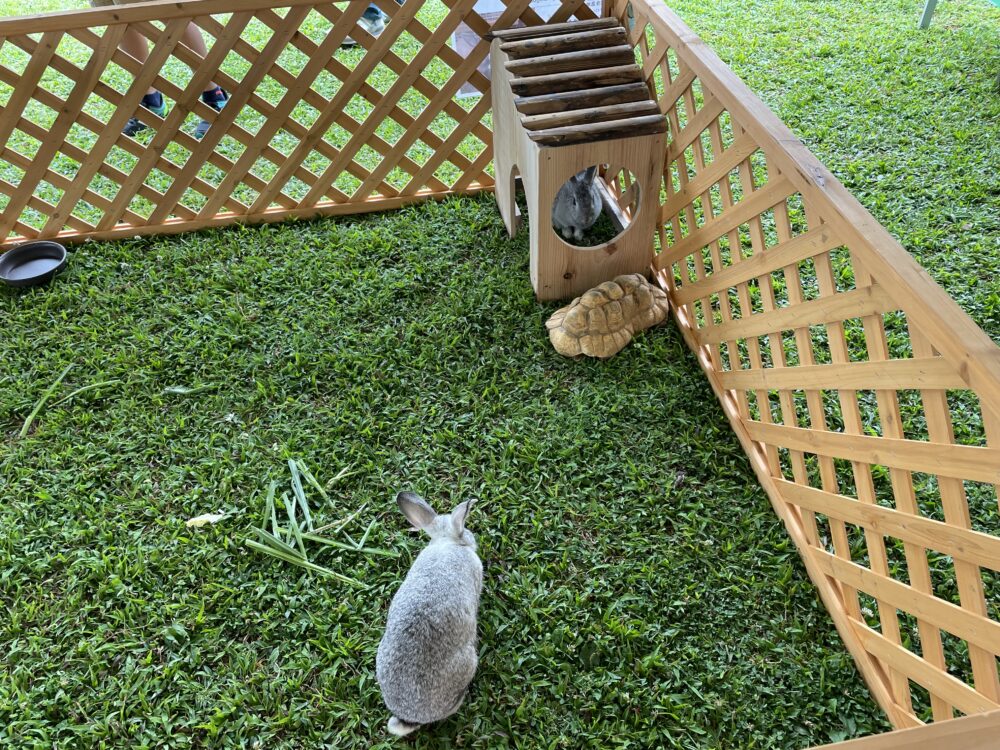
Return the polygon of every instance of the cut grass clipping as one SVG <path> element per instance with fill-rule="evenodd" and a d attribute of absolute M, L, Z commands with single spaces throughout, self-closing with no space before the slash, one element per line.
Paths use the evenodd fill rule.
<path fill-rule="evenodd" d="M 312 562 L 305 542 L 352 552 L 398 558 L 398 553 L 388 550 L 364 546 L 376 522 L 374 517 L 365 529 L 359 541 L 355 541 L 345 530 L 365 510 L 367 503 L 343 519 L 316 528 L 302 481 L 303 477 L 320 495 L 325 505 L 332 504 L 331 497 L 303 462 L 289 459 L 288 464 L 291 476 L 291 497 L 287 491 L 282 493 L 279 499 L 287 516 L 288 524 L 284 527 L 279 524 L 276 497 L 278 482 L 272 480 L 266 492 L 262 526 L 251 529 L 258 539 L 248 539 L 244 542 L 251 549 L 318 574 L 333 578 L 343 583 L 358 587 L 366 587 L 361 581 Z M 329 482 L 330 486 L 347 476 L 350 472 L 345 467 Z M 338 534 L 343 536 L 346 542 L 335 539 Z M 328 537 L 320 534 L 329 530 Z M 270 522 L 270 531 L 266 528 Z"/>

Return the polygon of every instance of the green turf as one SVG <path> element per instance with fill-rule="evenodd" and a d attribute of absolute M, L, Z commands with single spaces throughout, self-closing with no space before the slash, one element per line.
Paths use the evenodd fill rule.
<path fill-rule="evenodd" d="M 81 246 L 64 274 L 46 290 L 0 293 L 0 468 L 0 654 L 0 747 L 391 747 L 372 667 L 387 603 L 419 544 L 390 502 L 396 490 L 413 487 L 441 506 L 473 494 L 483 499 L 470 524 L 479 536 L 486 574 L 481 620 L 482 663 L 469 699 L 458 716 L 416 737 L 415 747 L 797 748 L 885 728 L 701 376 L 672 325 L 646 334 L 610 363 L 564 361 L 550 350 L 541 325 L 554 306 L 536 304 L 527 281 L 525 236 L 507 242 L 490 197 L 429 205 L 380 216 Z M 899 1 L 857 5 L 758 1 L 722 5 L 678 1 L 677 7 L 982 325 L 997 339 L 998 175 L 996 53 L 989 43 L 998 12 L 980 0 L 942 2 L 930 31 L 916 30 L 918 8 Z M 357 472 L 331 489 L 336 507 L 313 509 L 322 524 L 370 503 L 349 531 L 357 538 L 374 518 L 367 545 L 403 551 L 399 560 L 334 551 L 317 553 L 316 562 L 366 582 L 365 592 L 312 576 L 244 548 L 251 527 L 260 525 L 268 480 L 287 482 L 287 458 L 303 459 L 324 483 L 347 465 Z M 47 388 L 70 363 L 72 368 L 22 439 L 17 432 Z M 220 509 L 233 515 L 213 527 L 186 529 L 186 518 Z M 57 403 L 81 387 L 111 383 Z"/>

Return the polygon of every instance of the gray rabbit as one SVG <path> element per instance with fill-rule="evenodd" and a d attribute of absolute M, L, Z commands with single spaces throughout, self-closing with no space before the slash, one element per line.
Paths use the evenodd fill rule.
<path fill-rule="evenodd" d="M 377 651 L 376 674 L 386 706 L 393 714 L 388 723 L 388 732 L 403 737 L 423 725 L 444 719 L 458 710 L 476 670 L 478 661 L 476 642 L 478 606 L 482 584 L 482 567 L 475 538 L 465 527 L 466 517 L 475 500 L 463 502 L 447 515 L 438 515 L 424 499 L 413 493 L 402 492 L 397 495 L 397 504 L 410 523 L 430 535 L 430 542 L 418 555 L 389 607 L 387 626 Z"/>
<path fill-rule="evenodd" d="M 552 225 L 568 239 L 582 240 L 584 232 L 596 222 L 602 211 L 601 195 L 595 182 L 597 167 L 593 166 L 574 175 L 561 186 L 553 203 L 552 216 Z"/>

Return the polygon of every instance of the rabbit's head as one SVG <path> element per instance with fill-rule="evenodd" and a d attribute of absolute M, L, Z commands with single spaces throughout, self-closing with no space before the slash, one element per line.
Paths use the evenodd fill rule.
<path fill-rule="evenodd" d="M 582 239 L 584 231 L 593 225 L 600 216 L 602 209 L 602 201 L 594 180 L 597 172 L 597 167 L 593 166 L 571 176 L 560 188 L 553 205 L 553 225 L 568 238 Z"/>
<path fill-rule="evenodd" d="M 431 538 L 432 542 L 440 541 L 470 547 L 475 550 L 477 546 L 475 538 L 465 527 L 466 517 L 476 500 L 470 499 L 461 503 L 453 509 L 450 514 L 442 515 L 437 514 L 425 499 L 411 492 L 400 492 L 397 496 L 397 503 L 405 516 L 415 528 L 425 531 Z"/>

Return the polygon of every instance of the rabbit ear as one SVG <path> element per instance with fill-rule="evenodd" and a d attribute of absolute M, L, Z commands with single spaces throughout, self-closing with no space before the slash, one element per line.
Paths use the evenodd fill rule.
<path fill-rule="evenodd" d="M 597 169 L 596 165 L 588 168 L 584 171 L 582 180 L 581 181 L 585 183 L 591 183 L 594 179 L 596 175 Z"/>
<path fill-rule="evenodd" d="M 476 501 L 475 499 L 470 499 L 458 505 L 452 512 L 451 515 L 452 524 L 454 532 L 457 536 L 461 536 L 464 532 L 466 519 L 469 512 Z"/>
<path fill-rule="evenodd" d="M 422 497 L 411 492 L 399 492 L 396 499 L 401 511 L 415 528 L 422 529 L 432 525 L 437 515 L 431 506 Z"/>

